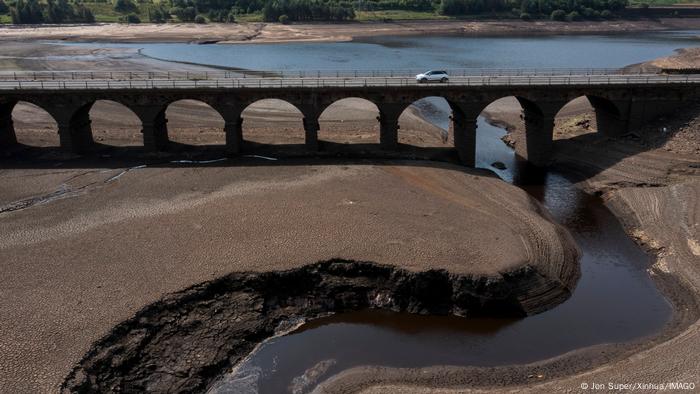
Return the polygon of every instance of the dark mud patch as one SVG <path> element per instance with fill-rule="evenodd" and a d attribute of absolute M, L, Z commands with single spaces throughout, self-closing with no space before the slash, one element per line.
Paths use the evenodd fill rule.
<path fill-rule="evenodd" d="M 558 271 L 558 277 L 553 277 L 530 266 L 492 277 L 478 277 L 454 274 L 441 270 L 413 272 L 387 265 L 341 260 L 326 261 L 292 270 L 261 273 L 234 273 L 171 295 L 143 309 L 132 318 L 118 325 L 113 331 L 96 343 L 66 379 L 62 388 L 62 392 L 98 392 L 113 391 L 136 392 L 194 392 L 206 390 L 214 381 L 249 354 L 260 342 L 274 335 L 291 321 L 308 320 L 331 313 L 371 308 L 422 314 L 494 317 L 522 317 L 548 309 L 566 300 L 570 295 L 580 274 L 575 255 Z"/>

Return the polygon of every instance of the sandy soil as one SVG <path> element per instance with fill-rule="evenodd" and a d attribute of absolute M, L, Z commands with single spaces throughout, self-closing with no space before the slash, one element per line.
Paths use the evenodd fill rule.
<path fill-rule="evenodd" d="M 677 50 L 677 54 L 667 57 L 660 58 L 649 62 L 644 63 L 644 65 L 654 67 L 661 69 L 690 69 L 697 68 L 700 63 L 700 48 L 683 48 Z"/>
<path fill-rule="evenodd" d="M 503 21 L 400 21 L 388 23 L 302 24 L 287 25 L 262 23 L 220 24 L 141 24 L 135 25 L 111 24 L 27 27 L 15 26 L 0 26 L 0 40 L 44 40 L 148 42 L 210 42 L 230 43 L 247 42 L 262 43 L 300 41 L 347 41 L 356 38 L 384 35 L 447 34 L 482 35 L 505 34 L 565 34 L 644 31 L 668 29 L 693 29 L 699 25 L 698 20 L 691 18 L 671 18 L 655 20 L 588 22 L 563 22 L 541 21 L 526 22 L 517 20 Z"/>

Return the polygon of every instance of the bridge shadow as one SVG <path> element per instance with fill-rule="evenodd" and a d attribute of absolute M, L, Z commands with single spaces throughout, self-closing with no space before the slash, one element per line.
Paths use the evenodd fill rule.
<path fill-rule="evenodd" d="M 79 155 L 67 152 L 59 147 L 38 147 L 18 144 L 8 149 L 0 151 L 0 169 L 84 169 L 97 168 L 114 169 L 134 167 L 144 165 L 151 167 L 173 168 L 210 166 L 215 167 L 292 165 L 367 164 L 390 160 L 414 160 L 425 165 L 431 162 L 460 164 L 458 153 L 451 147 L 418 147 L 410 145 L 400 144 L 396 150 L 389 151 L 381 150 L 378 144 L 345 144 L 320 141 L 318 151 L 310 151 L 302 144 L 264 144 L 245 141 L 242 152 L 236 155 L 229 154 L 224 145 L 187 145 L 170 141 L 167 152 L 149 152 L 142 146 L 119 146 L 96 144 L 89 152 Z"/>
<path fill-rule="evenodd" d="M 619 165 L 622 161 L 632 159 L 638 156 L 638 161 L 633 161 L 621 171 L 626 172 L 630 179 L 629 183 L 633 186 L 636 182 L 647 185 L 654 182 L 645 181 L 644 169 L 640 165 L 654 167 L 659 171 L 681 171 L 688 170 L 696 174 L 700 168 L 700 153 L 689 148 L 682 154 L 644 155 L 660 149 L 664 149 L 668 142 L 675 139 L 686 127 L 700 127 L 700 102 L 691 102 L 684 108 L 679 109 L 672 114 L 658 118 L 648 123 L 642 128 L 618 137 L 611 137 L 595 132 L 587 133 L 569 138 L 554 141 L 554 161 L 552 167 L 561 170 L 562 175 L 575 182 L 588 180 L 611 168 Z M 694 134 L 682 137 L 676 144 L 682 144 L 683 138 L 695 138 L 687 143 L 698 142 L 700 133 L 696 128 Z M 640 180 L 634 179 L 639 172 Z"/>

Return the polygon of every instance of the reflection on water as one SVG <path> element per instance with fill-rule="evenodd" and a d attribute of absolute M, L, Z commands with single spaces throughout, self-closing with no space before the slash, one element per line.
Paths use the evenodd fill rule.
<path fill-rule="evenodd" d="M 597 197 L 584 194 L 557 172 L 539 173 L 534 176 L 519 167 L 514 152 L 500 140 L 506 131 L 480 120 L 477 142 L 479 166 L 489 168 L 488 162 L 501 161 L 508 167 L 497 173 L 506 181 L 518 180 L 525 183 L 520 186 L 545 205 L 555 219 L 570 230 L 583 253 L 581 263 L 582 276 L 571 298 L 550 311 L 522 319 L 470 319 L 451 317 L 422 316 L 378 311 L 363 311 L 336 315 L 312 321 L 289 335 L 272 339 L 264 344 L 232 375 L 225 378 L 227 384 L 216 387 L 215 392 L 240 392 L 240 381 L 252 392 L 270 393 L 291 392 L 294 387 L 303 393 L 314 386 L 308 382 L 302 387 L 290 386 L 295 378 L 311 375 L 320 380 L 351 367 L 363 365 L 377 365 L 399 367 L 421 367 L 433 365 L 458 365 L 491 366 L 531 362 L 559 355 L 571 350 L 602 343 L 627 341 L 657 332 L 668 320 L 671 312 L 670 306 L 654 286 L 645 270 L 649 259 L 625 233 L 616 219 Z M 321 363 L 322 370 L 313 369 Z"/>
<path fill-rule="evenodd" d="M 427 97 L 417 101 L 412 104 L 421 118 L 434 125 L 442 131 L 443 142 L 447 142 L 449 131 L 451 110 L 448 103 L 444 98 L 436 97 Z"/>

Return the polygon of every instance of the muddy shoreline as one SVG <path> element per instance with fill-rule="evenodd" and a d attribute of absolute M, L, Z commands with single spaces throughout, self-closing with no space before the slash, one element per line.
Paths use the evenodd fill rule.
<path fill-rule="evenodd" d="M 242 359 L 261 341 L 275 334 L 277 327 L 288 325 L 293 321 L 313 319 L 327 314 L 369 308 L 432 315 L 519 317 L 536 313 L 554 306 L 567 299 L 580 274 L 573 264 L 562 267 L 562 277 L 551 280 L 535 267 L 527 267 L 492 278 L 456 275 L 443 270 L 411 272 L 394 267 L 363 262 L 332 260 L 285 272 L 237 273 L 191 288 L 144 309 L 133 318 L 121 324 L 95 346 L 65 382 L 63 388 L 64 392 L 101 391 L 116 387 L 129 391 L 188 392 L 204 390 Z"/>

